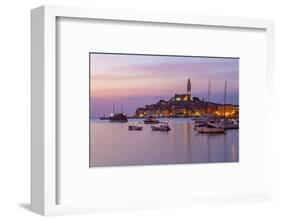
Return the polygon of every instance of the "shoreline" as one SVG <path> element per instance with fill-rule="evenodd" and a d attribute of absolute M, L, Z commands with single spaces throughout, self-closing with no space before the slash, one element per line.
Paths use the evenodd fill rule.
<path fill-rule="evenodd" d="M 200 118 L 200 116 L 198 117 L 192 116 L 194 117 L 154 117 L 157 119 L 193 119 Z M 91 120 L 108 120 L 111 118 L 109 117 L 90 117 Z M 136 117 L 130 116 L 132 117 L 127 117 L 127 119 L 144 119 L 147 117 Z M 215 116 L 213 117 L 218 119 L 220 118 L 224 118 L 222 117 L 215 117 Z M 231 118 L 225 117 L 228 119 L 234 119 L 236 118 Z"/>
<path fill-rule="evenodd" d="M 164 118 L 168 119 L 166 118 L 171 119 L 190 119 L 195 117 L 156 117 L 156 119 L 166 119 Z M 89 119 L 98 120 L 108 120 L 111 118 L 109 117 L 94 117 Z M 147 117 L 127 117 L 127 119 L 144 119 Z"/>

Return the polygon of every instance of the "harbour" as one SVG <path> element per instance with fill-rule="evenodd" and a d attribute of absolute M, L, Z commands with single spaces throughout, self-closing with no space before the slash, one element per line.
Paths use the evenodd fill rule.
<path fill-rule="evenodd" d="M 112 123 L 108 120 L 92 119 L 90 123 L 90 132 L 93 137 L 90 144 L 91 146 L 90 151 L 92 160 L 90 166 L 123 166 L 146 165 L 177 164 L 208 163 L 231 162 L 239 162 L 239 130 L 235 129 L 229 129 L 223 134 L 200 134 L 194 128 L 195 124 L 191 118 L 164 118 L 160 120 L 167 122 L 171 128 L 170 132 L 152 131 L 151 125 L 143 123 L 143 119 L 130 119 L 125 123 Z M 141 131 L 128 130 L 128 125 L 135 125 L 144 127 Z"/>
<path fill-rule="evenodd" d="M 144 118 L 143 123 L 146 124 L 157 124 L 161 123 L 160 126 L 151 126 L 152 131 L 160 131 L 167 132 L 171 130 L 167 120 L 160 122 L 159 118 L 190 118 L 192 117 L 194 125 L 194 130 L 200 133 L 225 133 L 225 130 L 230 129 L 239 129 L 239 105 L 226 104 L 226 98 L 227 80 L 225 81 L 224 90 L 224 104 L 210 102 L 211 83 L 211 79 L 209 79 L 208 90 L 208 101 L 206 102 L 198 97 L 191 97 L 191 81 L 188 77 L 187 84 L 187 89 L 186 94 L 176 94 L 168 100 L 162 99 L 155 104 L 145 105 L 145 108 L 137 108 L 134 115 L 129 117 L 123 113 L 123 106 L 121 103 L 121 112 L 115 113 L 115 104 L 113 104 L 113 111 L 109 117 L 104 116 L 99 118 L 101 120 L 108 120 L 111 122 L 123 123 L 128 122 L 128 119 L 140 119 Z M 128 130 L 142 130 L 143 126 L 129 125 Z M 175 110 L 181 110 L 176 112 Z"/>

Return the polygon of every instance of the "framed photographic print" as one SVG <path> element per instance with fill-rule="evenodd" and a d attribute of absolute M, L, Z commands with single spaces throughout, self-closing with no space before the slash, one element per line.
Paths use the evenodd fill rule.
<path fill-rule="evenodd" d="M 109 11 L 69 7 L 43 6 L 32 11 L 32 167 L 31 198 L 32 210 L 43 215 L 152 208 L 158 208 L 198 204 L 265 201 L 272 198 L 272 154 L 268 127 L 273 118 L 270 107 L 274 100 L 272 59 L 273 55 L 273 25 L 271 20 L 220 17 Z"/>
<path fill-rule="evenodd" d="M 141 165 L 177 164 L 223 162 L 238 162 L 239 132 L 239 58 L 174 56 L 168 55 L 126 54 L 98 53 L 92 52 L 90 56 L 90 161 L 90 167 Z"/>

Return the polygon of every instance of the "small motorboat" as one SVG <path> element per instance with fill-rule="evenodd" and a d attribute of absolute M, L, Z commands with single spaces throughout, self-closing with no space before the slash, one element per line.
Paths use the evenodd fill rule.
<path fill-rule="evenodd" d="M 151 126 L 152 131 L 163 131 L 167 132 L 171 130 L 170 125 L 169 127 L 168 123 L 163 123 L 159 126 Z"/>
<path fill-rule="evenodd" d="M 207 123 L 197 123 L 195 124 L 194 125 L 194 130 L 197 131 L 198 129 L 199 128 L 208 126 L 207 125 Z"/>
<path fill-rule="evenodd" d="M 224 128 L 225 130 L 230 129 L 239 129 L 239 124 L 237 120 L 233 119 L 223 119 L 218 123 L 217 123 L 219 126 Z"/>
<path fill-rule="evenodd" d="M 139 131 L 143 129 L 143 127 L 141 126 L 134 126 L 130 125 L 132 126 L 128 126 L 128 130 L 135 130 Z"/>
<path fill-rule="evenodd" d="M 226 120 L 222 122 L 222 124 L 225 130 L 226 129 L 239 129 L 239 124 L 236 120 L 232 119 L 234 120 Z"/>
<path fill-rule="evenodd" d="M 207 123 L 206 126 L 201 126 L 196 128 L 196 131 L 199 133 L 225 133 L 225 131 L 224 127 L 220 126 L 219 124 L 213 123 Z"/>
<path fill-rule="evenodd" d="M 205 123 L 205 124 L 209 122 L 215 122 L 216 120 L 213 116 L 207 115 L 206 116 L 194 117 L 192 119 L 195 124 L 200 124 Z"/>
<path fill-rule="evenodd" d="M 160 123 L 159 120 L 158 120 L 153 117 L 147 117 L 144 121 L 145 124 L 156 124 Z"/>

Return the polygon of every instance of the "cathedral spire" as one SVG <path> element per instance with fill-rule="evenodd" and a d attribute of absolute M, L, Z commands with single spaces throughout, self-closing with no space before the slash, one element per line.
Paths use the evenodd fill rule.
<path fill-rule="evenodd" d="M 191 98 L 191 82 L 189 78 L 188 77 L 187 86 L 187 97 L 190 98 Z"/>

